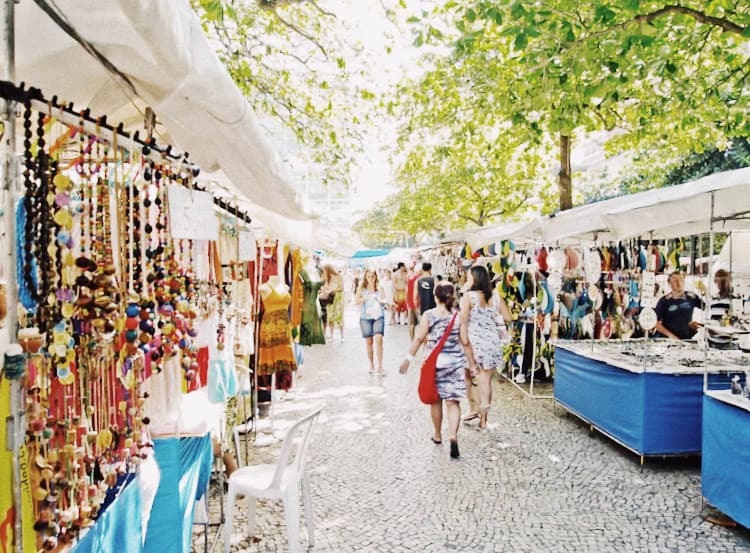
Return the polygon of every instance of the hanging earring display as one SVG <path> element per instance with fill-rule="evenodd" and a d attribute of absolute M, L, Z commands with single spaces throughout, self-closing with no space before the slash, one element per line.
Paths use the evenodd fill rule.
<path fill-rule="evenodd" d="M 30 476 L 38 550 L 60 550 L 101 514 L 107 496 L 114 496 L 151 450 L 143 387 L 148 376 L 164 368 L 165 360 L 176 357 L 182 367 L 184 380 L 192 387 L 200 380 L 195 325 L 202 302 L 224 309 L 222 292 L 215 284 L 194 282 L 195 244 L 189 240 L 174 241 L 168 232 L 167 185 L 192 187 L 192 168 L 151 143 L 131 152 L 121 147 L 104 120 L 92 120 L 87 111 L 77 113 L 49 104 L 42 110 L 30 100 L 22 100 L 23 154 L 22 161 L 23 195 L 17 211 L 17 269 L 20 301 L 28 315 L 18 337 L 24 352 L 6 359 L 6 373 L 25 376 L 26 446 L 31 459 Z M 216 338 L 221 348 L 227 328 L 220 326 Z M 57 120 L 60 110 L 69 117 L 68 122 Z"/>

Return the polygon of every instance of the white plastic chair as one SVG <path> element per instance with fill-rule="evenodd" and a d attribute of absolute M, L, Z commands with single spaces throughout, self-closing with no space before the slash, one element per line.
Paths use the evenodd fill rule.
<path fill-rule="evenodd" d="M 306 469 L 306 459 L 311 433 L 321 412 L 319 409 L 295 423 L 289 430 L 284 441 L 277 464 L 263 464 L 243 467 L 233 472 L 229 479 L 224 540 L 224 552 L 229 553 L 233 526 L 235 502 L 237 495 L 243 494 L 248 497 L 248 535 L 252 535 L 255 528 L 255 516 L 256 500 L 260 498 L 281 499 L 284 505 L 285 518 L 287 523 L 288 549 L 290 553 L 300 552 L 299 524 L 300 520 L 299 503 L 300 498 L 299 493 L 301 488 L 307 526 L 309 545 L 314 546 L 314 526 L 309 484 Z"/>

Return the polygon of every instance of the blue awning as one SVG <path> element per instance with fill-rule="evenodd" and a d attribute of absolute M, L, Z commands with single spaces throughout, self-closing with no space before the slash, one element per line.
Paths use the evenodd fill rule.
<path fill-rule="evenodd" d="M 374 257 L 379 257 L 387 255 L 391 252 L 391 249 L 372 249 L 370 250 L 359 250 L 354 253 L 351 257 L 351 259 L 358 259 Z"/>

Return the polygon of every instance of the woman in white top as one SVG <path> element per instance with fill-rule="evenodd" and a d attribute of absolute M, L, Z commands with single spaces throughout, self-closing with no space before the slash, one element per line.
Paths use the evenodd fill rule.
<path fill-rule="evenodd" d="M 383 290 L 379 285 L 377 273 L 373 268 L 367 268 L 356 293 L 355 302 L 360 308 L 360 323 L 362 335 L 366 342 L 367 352 L 370 365 L 370 374 L 374 374 L 376 363 L 378 368 L 378 375 L 384 375 L 383 364 L 383 338 L 385 325 L 384 320 L 384 305 L 386 301 Z"/>
<path fill-rule="evenodd" d="M 470 269 L 468 276 L 469 291 L 462 297 L 460 305 L 462 324 L 467 325 L 469 339 L 479 372 L 480 404 L 479 412 L 480 418 L 479 428 L 484 430 L 487 426 L 487 418 L 492 399 L 492 379 L 494 372 L 501 368 L 504 362 L 503 349 L 505 345 L 501 337 L 505 326 L 498 319 L 498 315 L 502 316 L 502 320 L 509 322 L 513 317 L 504 301 L 498 296 L 493 297 L 491 282 L 487 269 L 482 266 L 475 266 Z"/>

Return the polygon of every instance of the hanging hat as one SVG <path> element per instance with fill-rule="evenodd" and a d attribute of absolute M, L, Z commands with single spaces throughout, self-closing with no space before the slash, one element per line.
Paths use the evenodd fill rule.
<path fill-rule="evenodd" d="M 623 339 L 629 339 L 632 335 L 634 333 L 635 327 L 633 320 L 627 317 L 623 317 L 620 322 L 620 337 Z"/>
<path fill-rule="evenodd" d="M 645 330 L 650 330 L 656 326 L 657 320 L 657 316 L 655 311 L 651 307 L 646 307 L 641 310 L 638 320 L 641 327 Z"/>
<path fill-rule="evenodd" d="M 588 295 L 593 305 L 593 310 L 597 311 L 601 309 L 603 302 L 603 296 L 601 292 L 597 286 L 593 284 L 588 287 Z"/>
<path fill-rule="evenodd" d="M 542 281 L 540 284 L 540 292 L 541 298 L 539 302 L 540 309 L 543 313 L 548 314 L 552 313 L 554 309 L 554 301 L 551 295 L 546 282 Z"/>

